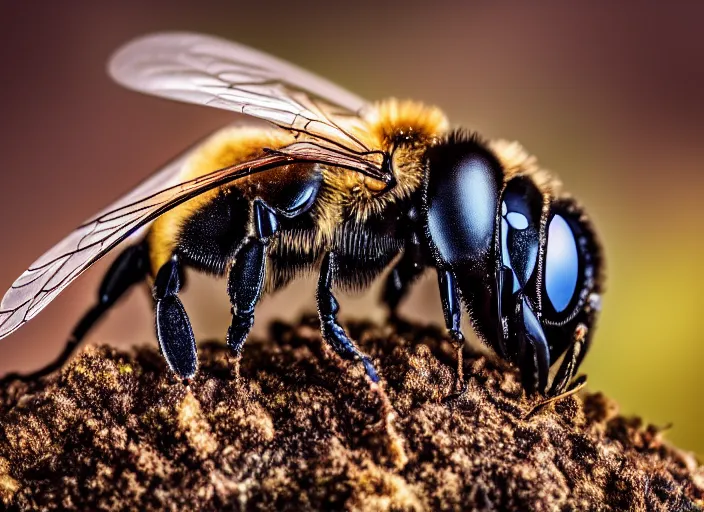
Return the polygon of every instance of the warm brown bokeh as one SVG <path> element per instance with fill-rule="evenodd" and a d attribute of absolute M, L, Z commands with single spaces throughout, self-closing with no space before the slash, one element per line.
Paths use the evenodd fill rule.
<path fill-rule="evenodd" d="M 0 173 L 1 263 L 0 286 L 4 289 L 44 250 L 195 139 L 233 118 L 225 112 L 168 102 L 128 92 L 111 83 L 104 71 L 107 56 L 123 42 L 147 32 L 178 29 L 213 33 L 263 49 L 324 75 L 367 98 L 409 97 L 441 105 L 455 123 L 482 130 L 487 136 L 519 139 L 589 207 L 603 236 L 608 256 L 609 281 L 600 330 L 584 369 L 590 374 L 590 388 L 603 390 L 621 402 L 627 412 L 638 412 L 659 426 L 674 424 L 670 437 L 684 446 L 704 454 L 704 416 L 696 404 L 704 400 L 704 388 L 699 377 L 704 351 L 699 325 L 702 306 L 700 267 L 704 257 L 699 201 L 704 188 L 702 129 L 704 125 L 704 42 L 701 29 L 704 6 L 687 1 L 658 8 L 635 2 L 607 10 L 586 2 L 495 3 L 405 2 L 397 6 L 359 2 L 343 7 L 316 7 L 290 2 L 133 2 L 5 2 L 0 19 Z M 1 343 L 0 372 L 40 365 L 60 351 L 61 340 L 91 302 L 105 262 L 100 263 L 27 327 Z M 223 335 L 229 319 L 224 283 L 199 280 L 184 298 L 200 337 Z M 134 292 L 96 331 L 91 340 L 154 340 L 147 294 Z M 299 307 L 313 307 L 311 283 L 303 283 L 263 302 L 258 312 L 258 329 L 301 296 L 311 297 Z M 432 275 L 427 277 L 403 310 L 438 322 L 441 317 Z M 365 297 L 343 300 L 345 311 L 379 317 L 372 292 Z"/>

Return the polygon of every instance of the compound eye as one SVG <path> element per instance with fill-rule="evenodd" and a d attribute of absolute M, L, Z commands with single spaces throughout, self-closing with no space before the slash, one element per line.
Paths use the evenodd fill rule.
<path fill-rule="evenodd" d="M 579 309 L 583 307 L 590 293 L 596 289 L 600 263 L 600 252 L 590 227 L 581 217 L 581 213 L 571 200 L 559 200 L 553 204 L 547 220 L 545 232 L 547 236 L 543 266 L 542 303 L 542 311 L 544 320 L 554 325 L 561 324 L 572 319 Z"/>
<path fill-rule="evenodd" d="M 562 313 L 572 301 L 577 291 L 579 272 L 579 257 L 576 239 L 574 233 L 565 219 L 560 215 L 556 213 L 549 222 L 547 230 L 548 235 L 545 268 L 545 285 L 547 297 L 556 313 Z"/>
<path fill-rule="evenodd" d="M 539 292 L 540 298 L 541 322 L 550 350 L 550 361 L 555 362 L 571 344 L 575 337 L 581 337 L 583 344 L 588 343 L 588 338 L 598 315 L 601 286 L 602 267 L 601 251 L 590 223 L 576 203 L 570 198 L 562 198 L 554 201 L 551 205 L 545 226 L 544 258 L 541 263 L 543 280 Z"/>

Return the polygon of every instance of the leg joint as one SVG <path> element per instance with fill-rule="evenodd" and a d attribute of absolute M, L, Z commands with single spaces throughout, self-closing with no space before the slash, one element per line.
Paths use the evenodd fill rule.
<path fill-rule="evenodd" d="M 277 232 L 279 227 L 276 213 L 261 200 L 256 198 L 253 203 L 253 226 L 256 237 L 260 239 L 266 239 L 272 236 Z"/>
<path fill-rule="evenodd" d="M 173 256 L 170 260 L 161 267 L 156 276 L 154 284 L 154 295 L 156 300 L 161 300 L 169 296 L 177 295 L 181 288 L 181 279 L 179 266 L 177 257 Z"/>

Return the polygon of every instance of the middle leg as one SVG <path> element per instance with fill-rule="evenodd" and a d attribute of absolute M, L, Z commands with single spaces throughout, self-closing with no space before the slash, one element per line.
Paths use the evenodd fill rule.
<path fill-rule="evenodd" d="M 360 361 L 364 365 L 365 371 L 370 383 L 370 391 L 378 397 L 380 404 L 381 421 L 370 427 L 366 432 L 371 432 L 381 428 L 387 437 L 391 459 L 399 470 L 404 467 L 409 460 L 405 452 L 403 437 L 396 430 L 394 423 L 396 414 L 383 387 L 379 382 L 379 377 L 369 357 L 359 350 L 340 325 L 337 318 L 339 310 L 339 305 L 332 292 L 335 277 L 338 273 L 336 255 L 333 251 L 324 256 L 321 267 L 317 290 L 317 301 L 323 338 L 335 351 L 343 359 Z"/>
<path fill-rule="evenodd" d="M 230 271 L 228 281 L 228 292 L 232 307 L 232 322 L 228 331 L 227 342 L 237 358 L 240 354 L 243 346 L 254 322 L 254 309 L 261 296 L 266 276 L 266 263 L 267 253 L 271 237 L 278 231 L 278 223 L 275 215 L 261 200 L 255 200 L 252 207 L 253 225 L 253 236 L 247 239 L 237 253 L 234 263 Z"/>
<path fill-rule="evenodd" d="M 339 324 L 337 317 L 339 310 L 339 305 L 333 294 L 332 289 L 337 269 L 336 256 L 334 252 L 330 252 L 325 255 L 321 267 L 317 290 L 317 302 L 323 338 L 335 351 L 342 358 L 348 360 L 356 360 L 361 361 L 370 380 L 376 384 L 379 380 L 378 375 L 368 356 L 361 352 Z"/>

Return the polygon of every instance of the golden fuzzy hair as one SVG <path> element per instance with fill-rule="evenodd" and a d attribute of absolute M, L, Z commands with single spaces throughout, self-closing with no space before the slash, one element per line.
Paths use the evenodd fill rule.
<path fill-rule="evenodd" d="M 364 140 L 369 147 L 381 150 L 392 155 L 392 169 L 396 182 L 395 186 L 387 192 L 380 194 L 384 185 L 359 175 L 353 176 L 330 173 L 328 180 L 340 193 L 339 202 L 346 206 L 350 216 L 360 223 L 364 222 L 370 214 L 380 214 L 388 204 L 407 198 L 420 186 L 423 175 L 423 155 L 428 146 L 435 144 L 449 130 L 449 123 L 444 113 L 436 107 L 409 100 L 399 100 L 392 98 L 374 104 L 361 114 L 366 124 Z"/>
<path fill-rule="evenodd" d="M 504 182 L 506 182 L 518 174 L 530 176 L 533 181 L 541 192 L 549 194 L 552 197 L 558 197 L 562 188 L 562 183 L 548 172 L 540 167 L 535 156 L 527 152 L 523 146 L 517 141 L 509 141 L 501 139 L 489 140 L 487 144 L 492 151 L 496 156 L 504 169 Z"/>
<path fill-rule="evenodd" d="M 362 223 L 372 214 L 380 214 L 388 204 L 407 198 L 420 186 L 423 175 L 423 155 L 428 146 L 434 144 L 448 130 L 448 120 L 439 109 L 416 102 L 391 99 L 373 105 L 363 113 L 361 120 L 364 130 L 356 133 L 368 148 L 391 154 L 396 185 L 390 191 L 384 191 L 385 184 L 354 171 L 322 165 L 323 182 L 313 212 L 317 227 L 315 239 L 310 250 L 331 245 L 341 223 L 346 220 Z M 296 141 L 292 134 L 273 128 L 236 127 L 224 129 L 214 135 L 193 152 L 185 164 L 180 177 L 184 181 L 195 178 L 219 169 L 261 156 L 264 148 L 281 148 Z M 224 190 L 220 187 L 200 195 L 166 212 L 153 223 L 148 234 L 151 267 L 154 274 L 172 256 L 184 224 L 197 212 Z M 235 182 L 227 187 L 241 187 L 248 181 L 266 178 L 257 176 L 241 182 Z"/>
<path fill-rule="evenodd" d="M 392 98 L 374 104 L 361 115 L 368 125 L 368 136 L 374 147 L 387 148 L 395 141 L 401 138 L 405 138 L 409 141 L 426 141 L 434 139 L 446 133 L 449 128 L 448 120 L 444 113 L 436 107 L 410 100 L 399 100 Z"/>

